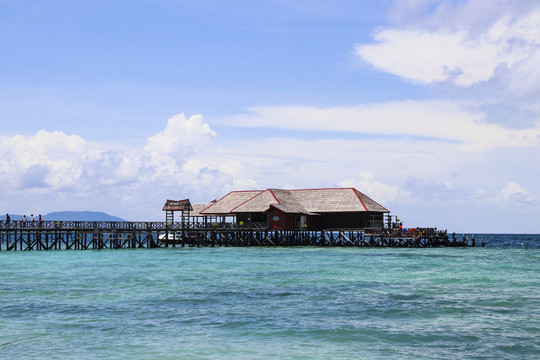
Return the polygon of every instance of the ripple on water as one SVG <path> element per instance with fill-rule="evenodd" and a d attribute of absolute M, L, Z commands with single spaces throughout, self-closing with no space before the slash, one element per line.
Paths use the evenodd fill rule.
<path fill-rule="evenodd" d="M 94 359 L 98 358 L 155 359 L 196 358 L 289 358 L 293 359 L 334 358 L 408 359 L 425 358 L 502 358 L 513 359 L 532 358 L 539 353 L 540 307 L 539 250 L 507 248 L 463 249 L 404 249 L 228 248 L 200 249 L 175 249 L 21 253 L 0 253 L 1 281 L 0 352 L 5 359 L 32 358 Z M 503 241 L 517 241 L 506 236 Z"/>

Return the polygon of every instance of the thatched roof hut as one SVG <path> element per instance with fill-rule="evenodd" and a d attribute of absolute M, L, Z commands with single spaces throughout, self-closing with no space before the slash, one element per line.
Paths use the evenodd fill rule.
<path fill-rule="evenodd" d="M 382 218 L 384 213 L 389 213 L 389 210 L 359 191 L 353 188 L 331 188 L 327 189 L 305 189 L 291 190 L 273 189 L 250 191 L 234 191 L 198 212 L 202 215 L 215 216 L 227 216 L 236 215 L 237 221 L 250 223 L 254 222 L 265 223 L 271 228 L 289 229 L 296 228 L 300 225 L 314 228 L 327 227 L 354 228 L 367 227 L 377 223 L 382 225 Z"/>

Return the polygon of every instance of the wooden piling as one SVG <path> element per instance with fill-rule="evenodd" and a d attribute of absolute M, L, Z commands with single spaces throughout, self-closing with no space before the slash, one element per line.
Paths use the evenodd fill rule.
<path fill-rule="evenodd" d="M 65 250 L 157 248 L 172 246 L 207 247 L 222 246 L 305 246 L 342 247 L 448 247 L 476 246 L 474 236 L 469 246 L 467 237 L 463 235 L 463 241 L 458 241 L 453 233 L 450 241 L 446 232 L 428 228 L 405 237 L 402 233 L 368 232 L 362 229 L 292 230 L 280 230 L 259 228 L 209 227 L 189 227 L 181 223 L 172 224 L 156 222 L 52 222 L 44 221 L 38 226 L 24 226 L 15 221 L 6 226 L 0 226 L 0 251 Z"/>

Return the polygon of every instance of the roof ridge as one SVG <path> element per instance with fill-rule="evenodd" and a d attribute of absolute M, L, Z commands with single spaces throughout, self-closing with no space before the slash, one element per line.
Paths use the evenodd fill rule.
<path fill-rule="evenodd" d="M 223 199 L 229 195 L 233 192 L 235 191 L 231 191 L 225 195 L 221 198 L 213 203 L 212 203 L 207 207 L 199 211 L 199 213 L 201 213 L 205 211 L 216 204 Z"/>
<path fill-rule="evenodd" d="M 352 189 L 356 190 L 355 188 L 351 187 L 331 187 L 327 188 L 317 188 L 299 189 L 289 189 L 285 191 L 315 191 L 332 190 L 343 190 Z"/>
<path fill-rule="evenodd" d="M 233 208 L 229 211 L 231 213 L 236 209 L 250 201 L 255 198 L 259 196 L 265 192 L 269 190 L 268 189 L 266 190 L 261 190 L 259 193 L 252 197 L 248 199 L 242 203 L 237 206 Z"/>
<path fill-rule="evenodd" d="M 279 189 L 267 189 L 272 195 L 277 202 L 278 204 L 282 204 L 281 203 L 274 193 L 273 190 L 281 190 Z"/>
<path fill-rule="evenodd" d="M 361 194 L 379 206 L 388 211 L 389 211 L 388 209 L 380 204 L 376 201 L 374 200 L 370 197 L 356 189 L 354 189 L 356 192 Z"/>
<path fill-rule="evenodd" d="M 351 188 L 351 189 L 358 199 L 366 211 L 370 211 L 367 208 L 367 207 L 364 202 L 361 198 L 359 194 L 360 193 L 357 189 Z M 361 194 L 365 196 L 363 193 Z"/>
<path fill-rule="evenodd" d="M 228 196 L 233 193 L 237 193 L 254 192 L 262 192 L 265 190 L 235 190 L 231 191 L 218 200 L 212 203 L 207 207 L 200 211 L 200 213 L 204 212 L 208 209 L 217 204 Z M 257 195 L 259 195 L 258 193 Z"/>

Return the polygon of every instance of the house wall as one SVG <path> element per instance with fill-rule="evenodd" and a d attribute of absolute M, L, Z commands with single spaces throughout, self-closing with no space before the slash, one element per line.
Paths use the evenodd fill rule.
<path fill-rule="evenodd" d="M 365 228 L 371 225 L 371 217 L 374 215 L 381 216 L 382 221 L 382 213 L 359 212 L 328 213 L 317 215 L 306 216 L 306 230 L 317 230 L 333 228 L 338 229 L 354 229 Z M 297 223 L 301 215 L 283 212 L 276 208 L 272 207 L 265 213 L 237 213 L 237 223 L 248 227 L 252 222 L 267 223 L 269 229 L 282 230 L 291 230 L 299 228 Z"/>
<path fill-rule="evenodd" d="M 343 212 L 345 213 L 333 213 L 321 214 L 320 219 L 320 224 L 322 229 L 333 228 L 346 229 L 363 228 L 367 226 L 369 222 L 369 213 L 361 212 L 355 212 L 349 213 Z"/>
<path fill-rule="evenodd" d="M 250 222 L 264 222 L 268 224 L 268 228 L 278 230 L 290 230 L 295 229 L 295 214 L 291 214 L 283 212 L 273 207 L 272 207 L 265 213 L 237 213 L 237 223 L 245 226 L 250 224 Z"/>
<path fill-rule="evenodd" d="M 236 216 L 237 221 L 236 219 L 237 224 L 243 224 L 244 226 L 248 226 L 252 223 L 267 223 L 268 219 L 268 218 L 266 213 L 237 213 Z"/>
<path fill-rule="evenodd" d="M 310 230 L 317 230 L 321 229 L 321 216 L 315 215 L 310 215 L 312 216 L 307 216 L 307 229 Z"/>
<path fill-rule="evenodd" d="M 271 207 L 268 212 L 269 226 L 270 229 L 276 229 L 289 230 L 294 229 L 294 214 L 285 213 L 273 207 Z"/>

